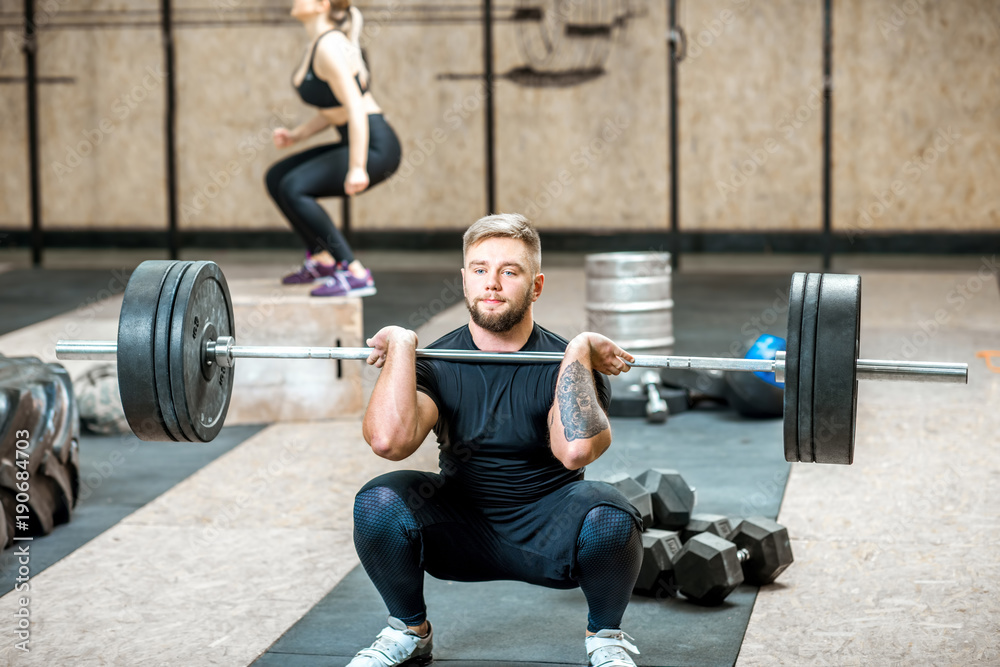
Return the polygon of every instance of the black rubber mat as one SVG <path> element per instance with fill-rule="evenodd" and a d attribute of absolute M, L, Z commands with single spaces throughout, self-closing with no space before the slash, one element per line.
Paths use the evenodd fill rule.
<path fill-rule="evenodd" d="M 120 270 L 96 269 L 20 269 L 0 273 L 0 334 L 5 334 L 69 311 L 79 310 L 81 318 L 93 317 L 90 307 L 98 301 L 123 292 L 129 274 Z"/>
<path fill-rule="evenodd" d="M 783 459 L 780 420 L 742 420 L 730 411 L 696 410 L 676 415 L 665 426 L 651 425 L 642 420 L 614 420 L 612 449 L 588 468 L 587 478 L 599 479 L 621 469 L 634 475 L 648 467 L 676 467 L 696 490 L 698 511 L 776 518 L 790 467 Z M 588 609 L 580 590 L 556 591 L 514 582 L 455 583 L 426 578 L 426 596 L 430 617 L 436 628 L 435 663 L 477 665 L 586 664 L 582 638 Z M 721 607 L 701 608 L 679 599 L 655 601 L 635 596 L 623 620 L 623 628 L 634 636 L 642 654 L 636 658 L 638 665 L 679 665 L 708 666 L 734 664 L 758 589 L 742 585 Z M 362 568 L 356 568 L 254 664 L 265 667 L 284 665 L 344 665 L 357 650 L 369 644 L 385 623 L 386 609 Z"/>
<path fill-rule="evenodd" d="M 747 349 L 747 343 L 766 333 L 785 338 L 789 289 L 791 272 L 776 274 L 727 275 L 673 274 L 671 281 L 672 297 L 674 301 L 673 318 L 675 337 L 675 353 L 680 354 L 706 356 L 742 357 Z"/>
<path fill-rule="evenodd" d="M 588 467 L 587 478 L 600 479 L 620 470 L 634 475 L 649 467 L 678 468 L 697 493 L 697 510 L 737 516 L 761 515 L 776 519 L 790 468 L 783 455 L 780 420 L 742 420 L 735 412 L 723 409 L 700 409 L 672 416 L 666 425 L 651 425 L 640 419 L 613 419 L 614 445 L 602 458 Z M 430 617 L 435 626 L 435 663 L 484 667 L 504 665 L 586 665 L 583 637 L 588 609 L 581 591 L 553 591 L 516 582 L 454 583 L 427 578 L 425 588 Z M 789 275 L 721 276 L 680 274 L 673 277 L 675 334 L 678 354 L 742 356 L 748 342 L 764 332 L 784 336 Z M 638 665 L 728 666 L 735 663 L 758 590 L 752 586 L 740 586 L 721 607 L 701 608 L 679 599 L 655 601 L 635 596 L 623 620 L 623 628 L 634 636 L 642 654 L 635 659 Z M 344 666 L 358 649 L 368 645 L 385 623 L 386 609 L 363 569 L 359 566 L 253 664 L 264 667 Z M 405 278 L 395 297 L 400 300 L 414 282 Z M 448 294 L 450 276 L 434 285 Z M 366 333 L 371 312 L 366 303 Z"/>
<path fill-rule="evenodd" d="M 80 499 L 70 522 L 57 527 L 48 535 L 36 537 L 30 542 L 32 577 L 77 549 L 234 447 L 261 430 L 262 426 L 234 426 L 224 428 L 216 439 L 209 443 L 143 442 L 131 435 L 119 436 L 102 436 L 83 433 L 80 440 L 81 480 Z M 14 547 L 0 553 L 0 596 L 12 590 L 18 565 Z"/>

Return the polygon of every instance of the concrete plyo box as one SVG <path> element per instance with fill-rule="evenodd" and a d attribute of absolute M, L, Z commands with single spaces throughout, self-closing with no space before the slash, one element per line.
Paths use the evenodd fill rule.
<path fill-rule="evenodd" d="M 363 361 L 283 359 L 247 359 L 237 359 L 233 393 L 226 424 L 239 424 L 321 420 L 360 416 L 363 409 L 362 382 Z M 229 283 L 233 302 L 237 345 L 340 347 L 363 347 L 362 303 L 360 298 L 319 298 L 309 296 L 310 286 L 281 286 L 270 280 L 234 280 Z"/>

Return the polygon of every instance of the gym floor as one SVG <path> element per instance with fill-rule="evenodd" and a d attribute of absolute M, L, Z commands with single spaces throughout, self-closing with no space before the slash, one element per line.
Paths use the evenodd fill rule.
<path fill-rule="evenodd" d="M 618 420 L 614 447 L 636 469 L 673 463 L 698 486 L 699 510 L 724 506 L 770 514 L 789 529 L 796 561 L 774 584 L 759 590 L 743 586 L 725 606 L 691 613 L 688 605 L 668 600 L 663 624 L 649 624 L 659 611 L 637 597 L 623 623 L 643 651 L 639 665 L 773 665 L 1000 664 L 1000 616 L 997 600 L 1000 537 L 999 376 L 977 353 L 1000 349 L 1000 303 L 994 255 L 924 257 L 859 255 L 835 257 L 834 272 L 858 272 L 863 278 L 861 357 L 968 362 L 969 386 L 862 382 L 859 391 L 855 464 L 849 467 L 783 463 L 779 421 L 738 421 L 727 411 L 691 411 L 655 427 L 638 420 Z M 359 418 L 319 422 L 227 427 L 217 441 L 203 446 L 138 444 L 132 437 L 83 436 L 83 478 L 92 480 L 72 522 L 31 543 L 31 652 L 16 651 L 12 624 L 0 634 L 0 665 L 344 665 L 348 658 L 331 648 L 331 637 L 358 648 L 371 642 L 368 627 L 382 627 L 350 540 L 353 493 L 370 477 L 399 466 L 435 469 L 437 452 L 431 439 L 403 465 L 373 457 L 361 438 Z M 449 665 L 585 664 L 582 637 L 563 638 L 565 626 L 582 635 L 584 604 L 564 591 L 429 582 L 428 605 L 442 607 L 438 659 Z M 26 253 L 8 250 L 0 254 L 1 353 L 54 359 L 53 344 L 57 338 L 87 337 L 87 327 L 116 321 L 121 296 L 94 303 L 113 275 L 155 255 L 147 251 L 47 251 L 45 269 L 31 270 Z M 741 328 L 756 316 L 766 320 L 778 293 L 757 291 L 797 270 L 820 270 L 815 256 L 690 255 L 674 278 L 679 354 L 710 352 L 680 345 L 712 347 L 742 339 Z M 380 294 L 365 300 L 365 334 L 387 324 L 420 321 L 419 338 L 426 344 L 467 318 L 460 300 L 448 297 L 462 259 L 458 254 L 373 252 L 360 255 L 375 273 Z M 585 328 L 583 256 L 551 253 L 543 257 L 547 281 L 535 318 L 545 326 L 569 337 Z M 229 278 L 283 274 L 300 260 L 294 252 L 188 252 L 183 259 L 215 259 Z M 0 556 L 0 618 L 13 619 L 21 594 L 12 591 L 18 564 L 9 549 Z M 548 639 L 573 651 L 561 655 L 512 653 L 509 647 Z M 489 648 L 497 624 L 517 634 Z M 451 636 L 443 631 L 451 616 L 459 619 Z M 375 373 L 363 374 L 369 391 Z"/>

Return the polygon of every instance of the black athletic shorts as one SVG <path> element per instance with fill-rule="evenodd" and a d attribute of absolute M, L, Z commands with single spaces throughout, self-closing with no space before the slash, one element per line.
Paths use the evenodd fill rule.
<path fill-rule="evenodd" d="M 642 530 L 641 518 L 637 511 L 617 489 L 603 482 L 584 480 L 573 481 L 531 503 L 514 507 L 485 507 L 463 493 L 439 474 L 406 470 L 387 473 L 370 481 L 361 491 L 380 486 L 394 490 L 411 511 L 420 529 L 412 537 L 421 541 L 421 567 L 435 578 L 454 581 L 514 580 L 552 588 L 575 588 L 576 549 L 577 539 L 584 519 L 591 509 L 604 505 L 619 508 L 632 516 L 638 529 Z"/>

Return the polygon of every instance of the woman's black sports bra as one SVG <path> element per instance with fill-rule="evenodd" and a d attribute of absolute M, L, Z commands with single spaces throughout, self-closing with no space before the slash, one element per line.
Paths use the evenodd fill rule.
<path fill-rule="evenodd" d="M 300 98 L 307 104 L 321 108 L 336 108 L 342 105 L 328 84 L 316 76 L 313 67 L 315 52 L 321 39 L 334 29 L 320 35 L 316 40 L 310 57 L 308 69 L 301 83 L 297 88 Z M 354 78 L 362 95 L 368 91 L 368 87 L 363 85 L 357 73 Z"/>

